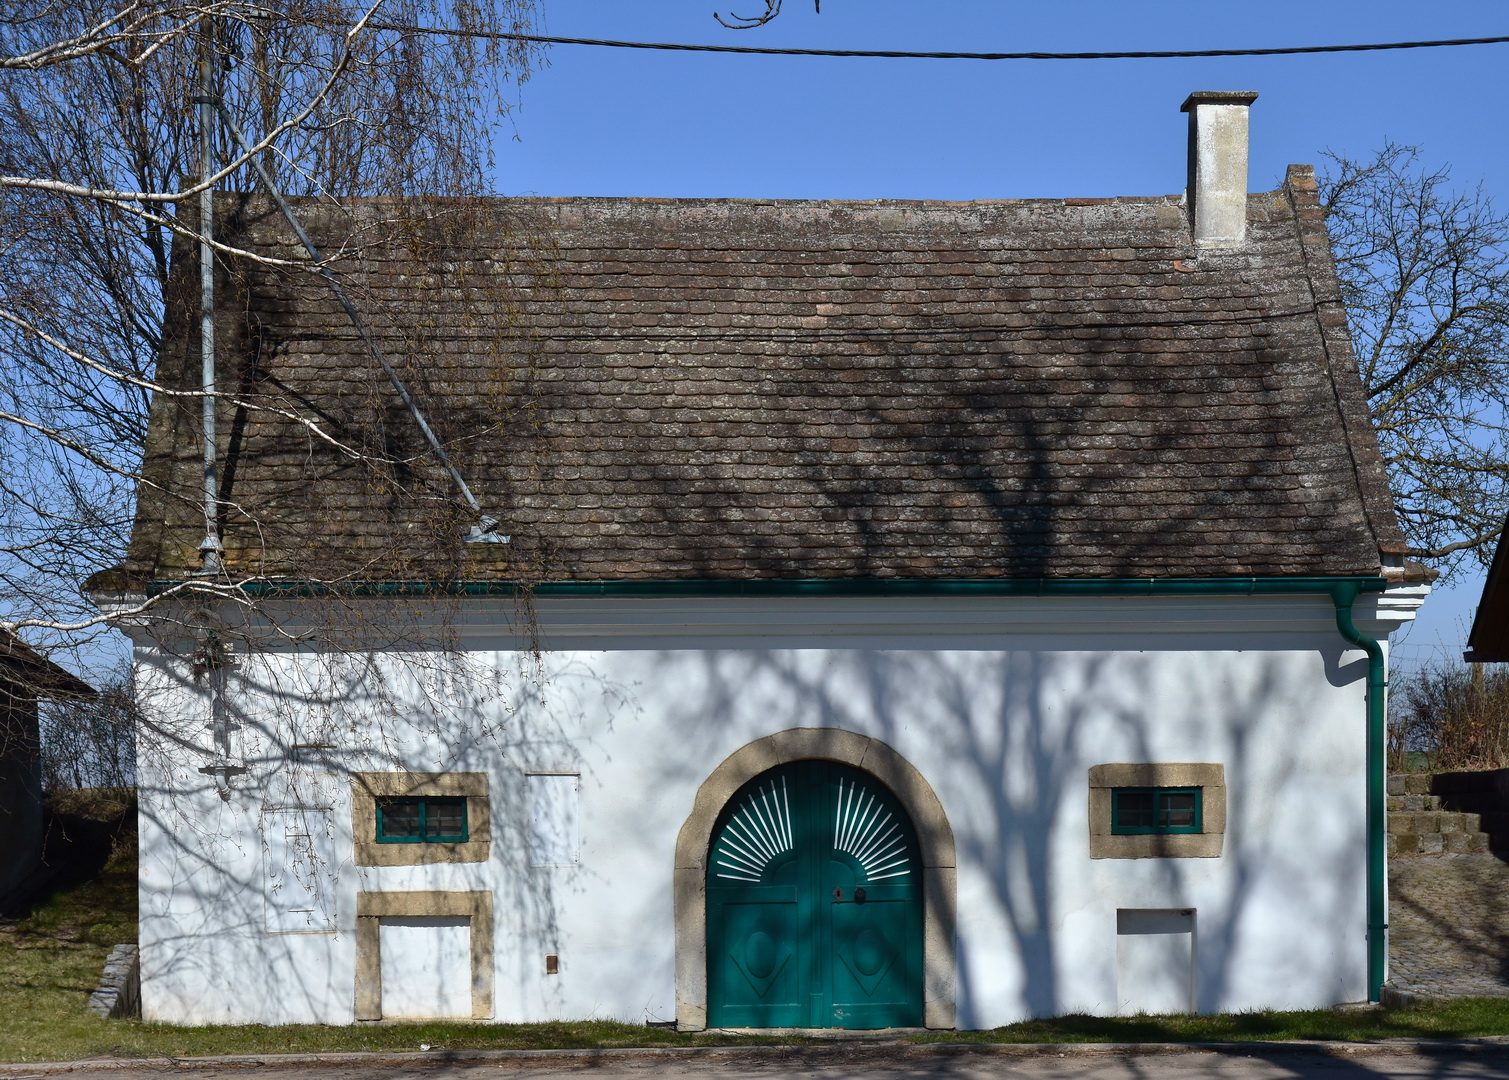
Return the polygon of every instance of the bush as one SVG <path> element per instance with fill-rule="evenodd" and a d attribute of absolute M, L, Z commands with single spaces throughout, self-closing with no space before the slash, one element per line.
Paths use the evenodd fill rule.
<path fill-rule="evenodd" d="M 1394 679 L 1390 694 L 1389 743 L 1391 767 L 1402 772 L 1409 756 L 1424 753 L 1432 770 L 1479 770 L 1509 767 L 1509 668 L 1459 664 L 1427 666 Z"/>

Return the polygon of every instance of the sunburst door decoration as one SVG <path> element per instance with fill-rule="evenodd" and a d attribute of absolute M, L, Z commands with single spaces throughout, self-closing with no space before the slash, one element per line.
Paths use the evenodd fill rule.
<path fill-rule="evenodd" d="M 747 796 L 725 825 L 713 850 L 717 878 L 759 884 L 766 868 L 781 855 L 795 849 L 789 795 L 784 777 L 758 788 Z"/>
<path fill-rule="evenodd" d="M 847 784 L 840 778 L 835 817 L 833 846 L 835 850 L 846 853 L 860 863 L 869 882 L 905 877 L 911 873 L 906 841 L 906 832 L 890 810 L 873 794 L 856 781 Z"/>

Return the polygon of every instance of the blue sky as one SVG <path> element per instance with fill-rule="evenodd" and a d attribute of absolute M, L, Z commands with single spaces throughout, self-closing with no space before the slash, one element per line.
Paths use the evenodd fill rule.
<path fill-rule="evenodd" d="M 1322 150 L 1362 156 L 1390 141 L 1420 145 L 1427 163 L 1450 166 L 1458 183 L 1483 186 L 1502 205 L 1509 205 L 1509 146 L 1501 105 L 1509 96 L 1509 44 L 1465 48 L 1271 58 L 1018 62 L 749 57 L 558 46 L 521 91 L 510 138 L 498 144 L 498 190 L 508 194 L 827 198 L 968 198 L 1140 195 L 1180 192 L 1185 182 L 1185 119 L 1177 107 L 1193 89 L 1251 89 L 1261 94 L 1252 113 L 1251 187 L 1276 188 L 1288 162 L 1319 163 Z M 545 31 L 565 36 L 827 48 L 995 51 L 1073 51 L 1232 48 L 1493 36 L 1509 33 L 1509 7 L 1500 0 L 1435 3 L 1342 0 L 1266 7 L 1207 1 L 1019 3 L 1006 0 L 825 0 L 818 15 L 809 0 L 789 0 L 776 22 L 752 31 L 727 31 L 712 19 L 713 10 L 749 13 L 762 9 L 764 0 L 545 0 Z M 1482 579 L 1473 575 L 1433 598 L 1418 625 L 1396 638 L 1396 655 L 1406 663 L 1459 655 Z"/>

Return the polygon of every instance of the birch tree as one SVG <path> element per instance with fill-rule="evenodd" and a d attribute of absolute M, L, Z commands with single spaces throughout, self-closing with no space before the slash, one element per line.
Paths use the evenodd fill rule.
<path fill-rule="evenodd" d="M 210 184 L 255 191 L 254 157 L 288 195 L 334 204 L 368 195 L 476 196 L 491 192 L 491 147 L 538 55 L 519 42 L 417 33 L 394 27 L 436 25 L 489 32 L 531 32 L 535 0 L 262 0 L 180 3 L 173 0 L 18 0 L 0 13 L 0 627 L 21 630 L 37 644 L 86 641 L 105 626 L 78 588 L 90 572 L 119 563 L 131 528 L 150 403 L 167 390 L 155 381 L 175 242 L 200 239 L 195 203 L 203 186 L 198 124 L 199 60 L 212 55 L 214 95 L 221 101 Z M 254 257 L 216 242 L 221 256 Z M 244 147 L 228 136 L 231 123 L 244 134 Z"/>

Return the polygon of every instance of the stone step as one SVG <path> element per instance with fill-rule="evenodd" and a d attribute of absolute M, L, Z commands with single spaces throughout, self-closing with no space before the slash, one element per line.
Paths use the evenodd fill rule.
<path fill-rule="evenodd" d="M 1483 832 L 1480 814 L 1448 811 L 1433 811 L 1411 812 L 1400 811 L 1388 814 L 1387 832 L 1396 834 L 1467 833 L 1473 834 Z"/>
<path fill-rule="evenodd" d="M 1427 773 L 1390 774 L 1387 779 L 1387 795 L 1392 796 L 1419 795 L 1431 795 L 1432 775 Z"/>
<path fill-rule="evenodd" d="M 1495 844 L 1489 834 L 1478 832 L 1459 832 L 1415 834 L 1390 832 L 1386 838 L 1387 855 L 1407 855 L 1453 853 L 1485 853 L 1495 850 Z"/>
<path fill-rule="evenodd" d="M 1509 812 L 1502 812 L 1502 802 L 1478 797 L 1482 778 L 1472 774 L 1446 774 L 1438 778 L 1426 773 L 1390 774 L 1387 785 L 1387 850 L 1390 855 L 1493 852 L 1509 856 Z"/>
<path fill-rule="evenodd" d="M 1389 812 L 1408 811 L 1414 812 L 1423 811 L 1437 811 L 1442 809 L 1442 801 L 1440 796 L 1430 795 L 1405 795 L 1403 796 L 1389 796 L 1386 800 L 1386 807 Z"/>

